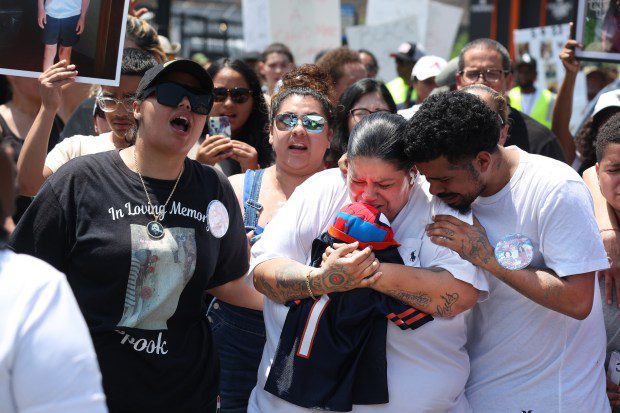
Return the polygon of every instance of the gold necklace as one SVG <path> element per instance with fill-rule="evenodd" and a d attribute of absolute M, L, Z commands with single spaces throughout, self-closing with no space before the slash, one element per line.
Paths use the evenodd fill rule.
<path fill-rule="evenodd" d="M 159 214 L 153 213 L 153 221 L 150 221 L 147 225 L 147 232 L 150 237 L 157 240 L 163 238 L 164 234 L 164 226 L 159 222 L 164 214 L 167 205 L 176 189 L 184 169 L 184 163 L 182 168 L 170 193 Z M 152 203 L 146 187 L 145 182 L 141 174 L 137 161 L 135 146 L 134 148 L 133 157 L 135 166 L 147 198 L 148 204 L 151 211 L 156 211 Z"/>

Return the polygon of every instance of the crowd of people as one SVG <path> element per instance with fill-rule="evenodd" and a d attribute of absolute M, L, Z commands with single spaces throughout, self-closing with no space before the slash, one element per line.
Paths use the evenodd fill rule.
<path fill-rule="evenodd" d="M 576 134 L 570 128 L 575 79 L 582 66 L 575 58 L 576 41 L 568 39 L 560 56 L 567 73 L 557 91 L 536 89 L 536 62 L 529 55 L 514 63 L 505 47 L 493 39 L 473 39 L 450 61 L 427 53 L 422 45 L 407 41 L 391 52 L 398 77 L 385 83 L 376 77 L 380 69 L 372 52 L 341 47 L 319 53 L 314 64 L 295 65 L 294 50 L 281 43 L 270 44 L 254 62 L 241 56 L 201 62 L 173 57 L 179 50 L 130 9 L 118 87 L 75 84 L 80 68 L 63 58 L 48 66 L 38 79 L 10 78 L 0 111 L 0 412 L 302 412 L 314 410 L 369 412 L 610 412 L 620 406 L 620 387 L 611 373 L 620 365 L 620 95 L 617 77 L 587 81 L 590 106 Z"/>

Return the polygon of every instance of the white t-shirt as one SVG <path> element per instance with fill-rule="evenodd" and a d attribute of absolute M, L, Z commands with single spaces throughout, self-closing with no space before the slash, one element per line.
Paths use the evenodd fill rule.
<path fill-rule="evenodd" d="M 398 114 L 402 116 L 406 119 L 408 120 L 412 118 L 414 114 L 418 111 L 421 106 L 421 104 L 417 104 L 411 107 L 412 108 L 398 110 Z"/>
<path fill-rule="evenodd" d="M 111 131 L 97 136 L 91 136 L 77 135 L 66 138 L 57 144 L 47 155 L 45 161 L 45 165 L 54 173 L 63 165 L 72 159 L 81 156 L 114 150 L 115 147 L 112 141 Z"/>
<path fill-rule="evenodd" d="M 57 413 L 107 412 L 98 363 L 88 329 L 75 299 L 64 275 L 42 261 L 29 256 L 16 254 L 3 249 L 0 253 L 0 412 Z"/>
<path fill-rule="evenodd" d="M 521 107 L 523 112 L 529 115 L 531 114 L 535 104 L 539 97 L 541 93 L 541 89 L 537 88 L 533 93 L 524 93 L 521 90 Z"/>
<path fill-rule="evenodd" d="M 46 14 L 52 17 L 57 19 L 66 18 L 74 16 L 81 14 L 82 0 L 46 0 L 45 6 L 45 10 Z"/>
<path fill-rule="evenodd" d="M 592 311 L 585 320 L 579 321 L 546 308 L 530 300 L 493 276 L 489 274 L 490 298 L 476 305 L 471 313 L 468 347 L 471 361 L 471 373 L 467 388 L 467 396 L 475 412 L 485 413 L 530 411 L 534 413 L 575 412 L 609 412 L 609 403 L 606 397 L 603 366 L 605 358 L 605 335 L 598 284 L 595 291 Z M 479 197 L 472 206 L 474 214 L 485 228 L 492 246 L 507 234 L 524 234 L 532 241 L 534 248 L 533 267 L 550 268 L 560 277 L 595 271 L 609 267 L 594 217 L 591 196 L 578 174 L 567 165 L 547 157 L 529 154 L 511 146 L 520 153 L 519 166 L 508 184 L 498 193 L 489 197 Z"/>
<path fill-rule="evenodd" d="M 469 372 L 468 356 L 464 348 L 466 340 L 466 312 L 450 319 L 437 318 L 414 331 L 402 331 L 392 323 L 388 323 L 386 347 L 390 404 L 364 406 L 354 405 L 353 412 L 402 412 L 409 411 L 438 413 L 443 412 L 471 412 L 470 406 L 464 396 L 464 388 Z M 310 260 L 312 241 L 327 229 L 342 206 L 350 202 L 345 180 L 338 169 L 331 169 L 315 175 L 300 185 L 266 228 L 260 240 L 253 246 L 249 277 L 257 264 L 274 258 L 283 257 L 308 264 Z M 427 183 L 419 177 L 407 204 L 391 224 L 396 240 L 402 245 L 399 249 L 404 262 L 411 266 L 422 267 L 438 266 L 447 270 L 456 278 L 471 284 L 481 292 L 481 297 L 486 298 L 487 282 L 482 272 L 450 250 L 431 243 L 425 232 L 425 227 L 430 221 L 433 213 L 450 214 L 471 222 L 471 216 L 462 216 L 431 196 L 424 187 Z M 265 298 L 264 315 L 267 337 L 259 372 L 257 385 L 250 396 L 248 412 L 290 413 L 311 411 L 293 405 L 265 391 L 264 387 L 289 308 Z M 413 263 L 410 258 L 414 249 L 416 258 Z"/>

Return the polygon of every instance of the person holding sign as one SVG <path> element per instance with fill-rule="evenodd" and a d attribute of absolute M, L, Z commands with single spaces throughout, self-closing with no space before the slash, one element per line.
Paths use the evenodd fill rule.
<path fill-rule="evenodd" d="M 46 261 L 65 273 L 87 322 L 99 360 L 109 411 L 217 412 L 219 391 L 219 367 L 206 315 L 205 292 L 239 305 L 258 294 L 242 281 L 248 267 L 247 246 L 240 208 L 227 178 L 213 169 L 186 157 L 202 132 L 213 101 L 213 82 L 200 64 L 187 60 L 176 60 L 155 66 L 146 72 L 138 86 L 133 107 L 135 144 L 125 149 L 81 156 L 68 162 L 47 180 L 13 234 L 9 244 L 15 251 L 33 255 Z"/>

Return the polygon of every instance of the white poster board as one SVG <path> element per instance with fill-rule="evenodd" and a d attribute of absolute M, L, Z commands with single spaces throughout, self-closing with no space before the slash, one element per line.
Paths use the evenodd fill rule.
<path fill-rule="evenodd" d="M 396 11 L 401 10 L 398 19 L 372 25 L 358 26 L 347 28 L 346 33 L 349 47 L 353 49 L 365 48 L 374 53 L 378 61 L 379 67 L 378 78 L 386 82 L 391 80 L 397 76 L 394 59 L 389 54 L 395 52 L 400 44 L 404 42 L 413 42 L 422 44 L 428 54 L 436 55 L 448 60 L 459 28 L 463 12 L 462 8 L 426 0 L 415 2 L 418 14 L 403 17 L 402 8 L 394 8 L 403 1 L 388 0 L 386 4 L 386 8 L 395 12 L 391 14 L 382 9 L 379 19 L 375 18 L 370 21 L 376 22 L 395 15 Z M 369 4 L 378 9 L 383 2 L 375 2 L 369 0 Z M 419 33 L 421 24 L 425 27 L 423 37 Z M 422 10 L 424 2 L 427 6 L 427 13 Z M 415 7 L 409 7 L 407 13 Z M 405 1 L 409 6 L 412 1 Z M 368 19 L 371 15 L 367 13 Z"/>
<path fill-rule="evenodd" d="M 388 82 L 397 76 L 394 59 L 390 57 L 390 53 L 395 52 L 404 39 L 410 42 L 419 42 L 418 36 L 417 18 L 408 18 L 399 20 L 371 26 L 353 26 L 346 29 L 346 34 L 349 47 L 356 50 L 363 48 L 371 51 L 375 56 L 378 62 L 379 70 L 377 77 L 385 82 Z"/>
<path fill-rule="evenodd" d="M 564 44 L 569 37 L 569 24 L 557 25 L 515 30 L 513 36 L 515 47 L 515 61 L 520 61 L 523 54 L 527 53 L 536 60 L 538 74 L 535 86 L 539 88 L 550 89 L 557 92 L 560 84 L 565 74 L 565 70 L 559 56 Z M 581 115 L 587 104 L 587 87 L 584 73 L 580 72 L 577 76 L 573 98 L 573 112 L 571 118 L 571 124 L 581 121 Z"/>
<path fill-rule="evenodd" d="M 262 51 L 269 43 L 280 42 L 288 46 L 293 53 L 297 64 L 313 63 L 316 55 L 320 50 L 335 48 L 341 46 L 341 33 L 340 0 L 243 0 L 244 37 L 247 51 Z"/>
<path fill-rule="evenodd" d="M 269 21 L 269 5 L 268 0 L 242 0 L 242 10 L 243 32 L 245 43 L 245 50 L 249 52 L 261 52 L 270 44 Z"/>
<path fill-rule="evenodd" d="M 368 0 L 366 10 L 366 15 L 365 24 L 369 26 L 387 23 L 407 17 L 412 17 L 418 21 L 417 28 L 416 39 L 423 42 L 425 39 L 429 14 L 429 0 Z M 400 43 L 413 41 L 410 39 L 403 39 Z"/>
<path fill-rule="evenodd" d="M 436 55 L 445 59 L 449 60 L 460 25 L 462 17 L 464 12 L 462 8 L 434 1 L 431 1 L 429 5 L 429 16 L 427 25 L 424 45 L 428 54 Z"/>

